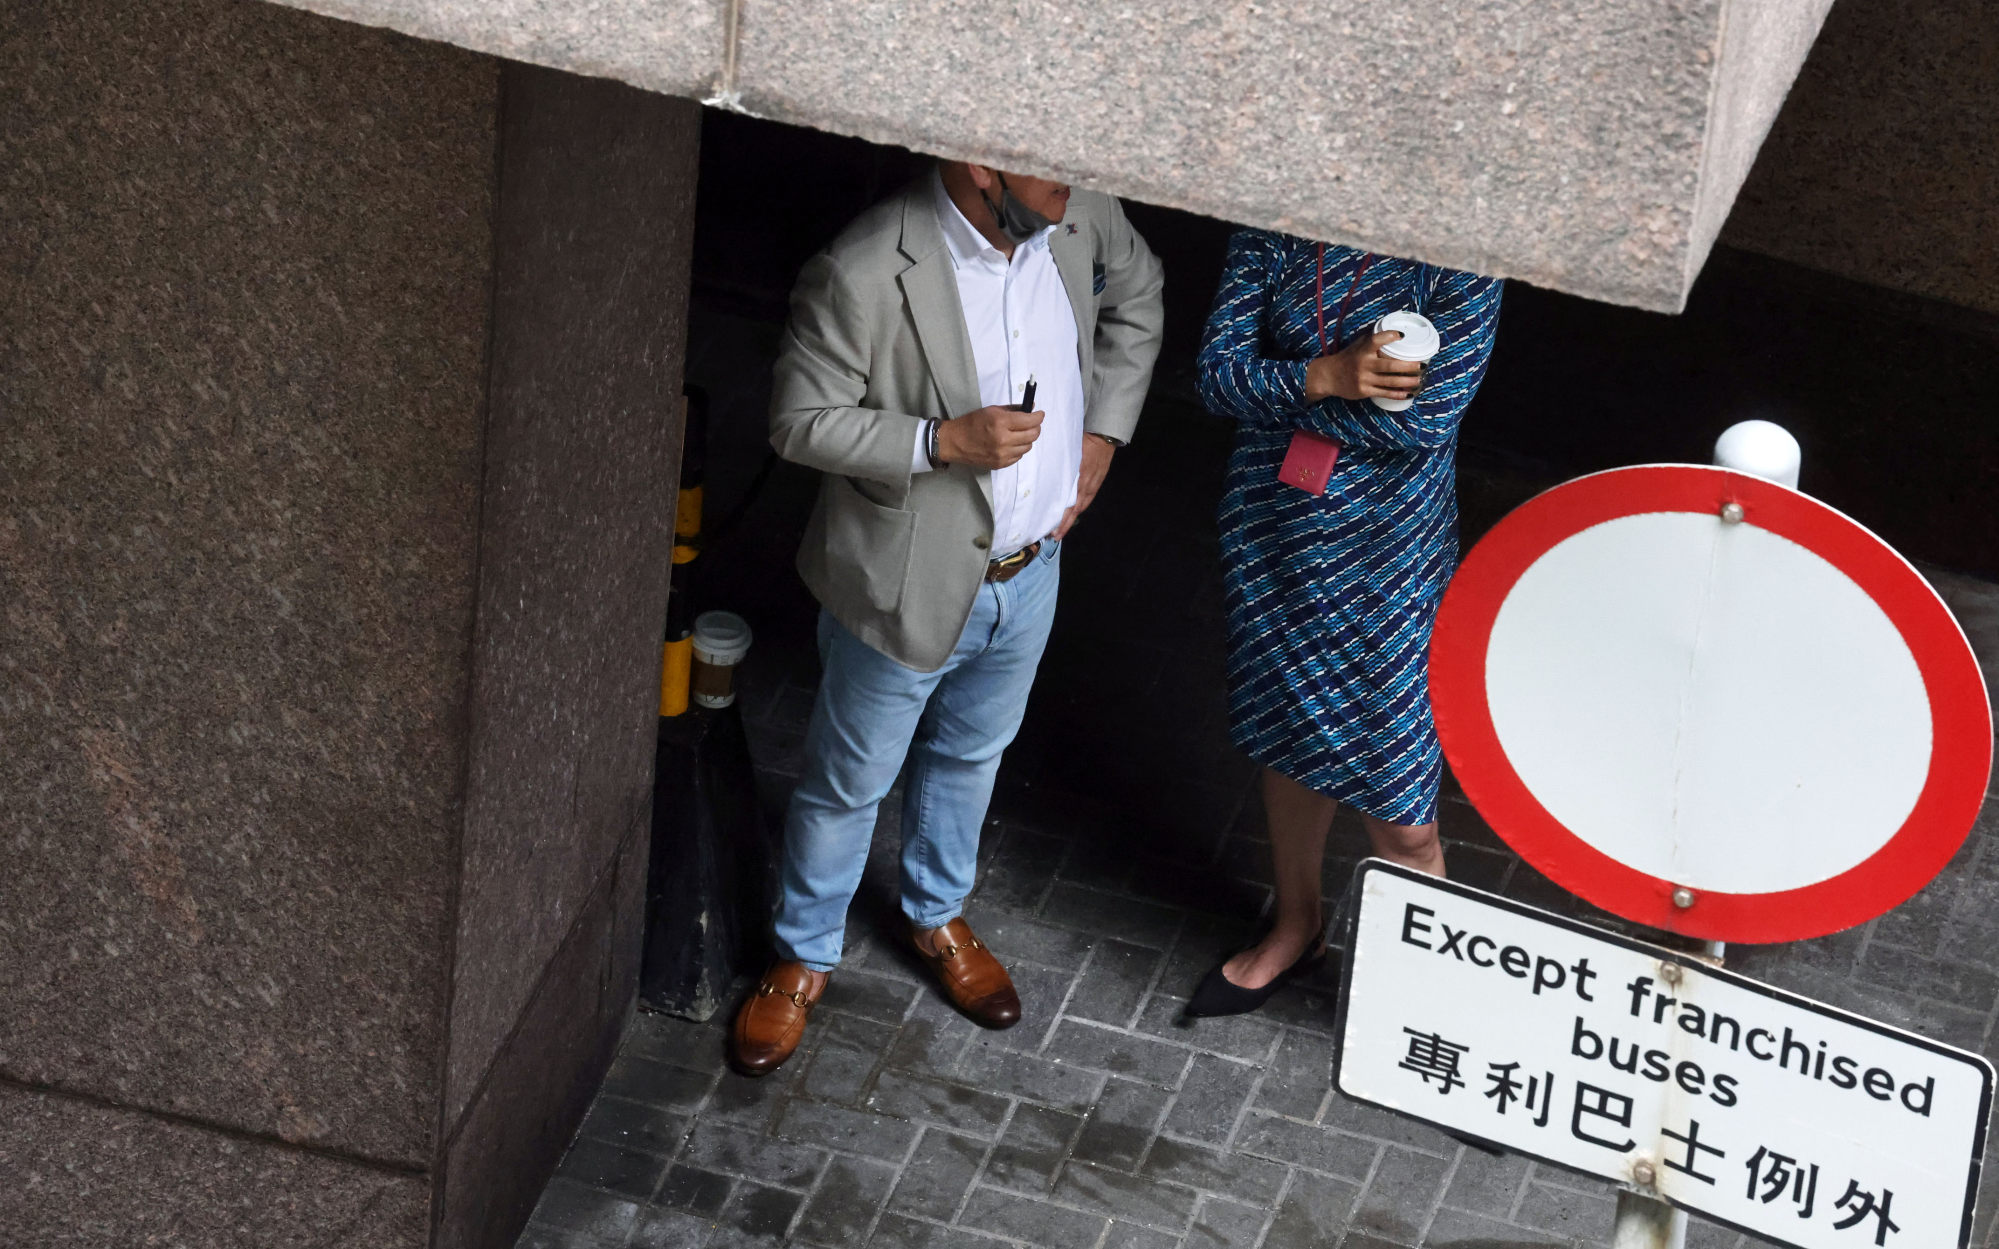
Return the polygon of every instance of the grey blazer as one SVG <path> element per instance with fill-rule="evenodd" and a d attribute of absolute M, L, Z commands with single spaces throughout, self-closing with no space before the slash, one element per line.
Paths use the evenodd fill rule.
<path fill-rule="evenodd" d="M 921 420 L 953 418 L 981 407 L 976 367 L 928 175 L 862 214 L 830 246 L 805 265 L 796 284 L 775 370 L 770 441 L 782 457 L 822 471 L 821 490 L 798 556 L 798 571 L 823 606 L 856 636 L 907 667 L 933 672 L 947 660 L 968 619 L 988 562 L 993 531 L 990 473 L 961 465 L 912 475 L 910 462 Z M 1050 239 L 1052 255 L 1074 310 L 1086 397 L 1085 429 L 1127 442 L 1137 423 L 1157 354 L 1163 321 L 1162 266 L 1110 196 L 1078 189 Z"/>

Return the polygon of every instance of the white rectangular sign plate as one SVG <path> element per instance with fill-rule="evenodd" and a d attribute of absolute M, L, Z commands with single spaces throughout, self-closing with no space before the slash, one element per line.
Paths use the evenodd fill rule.
<path fill-rule="evenodd" d="M 1341 996 L 1336 1084 L 1344 1094 L 1538 1159 L 1636 1187 L 1747 1232 L 1803 1249 L 1963 1249 L 1970 1235 L 1994 1073 L 1981 1057 L 1798 997 L 1682 956 L 1466 887 L 1370 859 L 1355 876 L 1352 933 Z"/>

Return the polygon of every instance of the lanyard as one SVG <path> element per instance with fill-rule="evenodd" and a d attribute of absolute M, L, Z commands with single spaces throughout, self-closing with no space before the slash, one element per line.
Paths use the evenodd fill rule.
<path fill-rule="evenodd" d="M 1315 286 L 1315 296 L 1320 356 L 1329 354 L 1324 324 L 1324 277 L 1326 245 L 1320 242 L 1317 246 L 1317 276 Z M 1334 336 L 1336 342 L 1343 336 L 1344 320 L 1353 297 L 1358 280 L 1363 276 L 1375 257 L 1371 252 L 1365 254 L 1349 282 L 1338 311 Z"/>

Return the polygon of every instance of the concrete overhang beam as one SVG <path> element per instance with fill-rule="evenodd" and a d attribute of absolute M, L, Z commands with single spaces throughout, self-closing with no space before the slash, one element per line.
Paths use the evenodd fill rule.
<path fill-rule="evenodd" d="M 1680 309 L 1832 0 L 1471 0 L 1394 6 L 1348 0 L 1011 0 L 284 0 L 296 7 L 789 122 L 1072 181 L 1139 200 L 1543 285 L 1594 299 L 1664 311 Z"/>

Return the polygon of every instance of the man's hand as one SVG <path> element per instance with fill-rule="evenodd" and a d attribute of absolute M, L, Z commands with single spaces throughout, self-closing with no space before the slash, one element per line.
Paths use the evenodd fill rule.
<path fill-rule="evenodd" d="M 1092 434 L 1084 434 L 1076 502 L 1069 508 L 1052 536 L 1058 541 L 1064 538 L 1083 511 L 1089 507 L 1107 474 L 1116 447 L 1105 438 Z"/>
<path fill-rule="evenodd" d="M 1354 400 L 1373 398 L 1403 399 L 1413 396 L 1420 382 L 1421 362 L 1395 360 L 1380 354 L 1380 347 L 1403 336 L 1398 331 L 1384 331 L 1355 341 L 1340 352 L 1312 360 L 1308 366 L 1306 381 L 1307 401 L 1315 402 L 1333 396 Z"/>
<path fill-rule="evenodd" d="M 1006 468 L 1018 462 L 1038 438 L 1045 412 L 1024 413 L 1007 407 L 990 406 L 941 422 L 937 432 L 938 455 L 947 463 L 963 463 L 976 468 L 991 470 Z"/>

